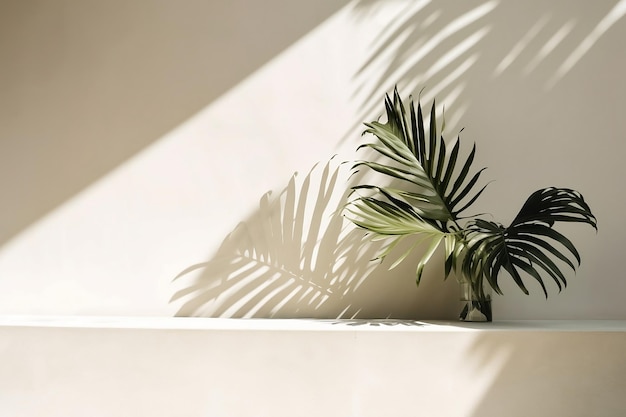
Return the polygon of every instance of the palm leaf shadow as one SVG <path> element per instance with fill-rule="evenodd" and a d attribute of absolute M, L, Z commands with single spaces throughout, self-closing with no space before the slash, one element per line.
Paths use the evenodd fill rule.
<path fill-rule="evenodd" d="M 405 91 L 418 91 L 425 87 L 421 101 L 429 101 L 436 97 L 449 108 L 453 108 L 455 112 L 446 114 L 447 127 L 454 131 L 468 104 L 467 99 L 453 107 L 467 87 L 465 80 L 479 61 L 480 49 L 492 27 L 487 19 L 496 9 L 498 2 L 480 0 L 465 2 L 416 2 L 382 30 L 370 47 L 372 51 L 354 75 L 355 87 L 354 97 L 360 104 L 359 121 L 375 118 L 381 96 L 395 86 Z M 376 0 L 359 0 L 355 6 L 355 16 L 366 14 L 380 2 Z M 355 130 L 353 125 L 348 131 Z"/>
<path fill-rule="evenodd" d="M 315 166 L 302 181 L 295 173 L 285 189 L 275 197 L 270 191 L 261 198 L 259 210 L 246 222 L 242 222 L 224 240 L 216 254 L 210 261 L 188 267 L 176 277 L 176 281 L 184 281 L 183 287 L 174 294 L 170 302 L 182 303 L 176 315 L 243 318 L 254 317 L 314 317 L 319 316 L 352 317 L 359 312 L 359 306 L 353 303 L 354 295 L 375 265 L 370 262 L 378 249 L 375 245 L 362 246 L 363 234 L 345 223 L 340 211 L 349 193 L 348 181 L 340 181 L 347 172 L 343 165 L 331 160 L 323 166 Z"/>
<path fill-rule="evenodd" d="M 376 35 L 375 39 L 369 46 L 371 52 L 354 74 L 355 89 L 353 97 L 361 110 L 357 120 L 374 120 L 378 114 L 378 103 L 385 93 L 397 86 L 401 91 L 417 93 L 423 89 L 422 102 L 429 102 L 435 97 L 446 106 L 446 126 L 452 133 L 460 129 L 459 122 L 472 103 L 471 97 L 485 93 L 479 88 L 491 85 L 494 79 L 506 74 L 518 77 L 534 77 L 532 82 L 543 86 L 545 91 L 551 90 L 584 56 L 594 45 L 603 36 L 626 15 L 626 0 L 619 0 L 596 6 L 584 23 L 576 7 L 566 8 L 547 2 L 528 7 L 524 2 L 504 2 L 500 0 L 436 1 L 401 1 L 399 11 Z M 366 18 L 386 3 L 380 0 L 357 0 L 353 9 L 355 18 Z M 343 141 L 357 128 L 356 123 L 348 129 Z"/>

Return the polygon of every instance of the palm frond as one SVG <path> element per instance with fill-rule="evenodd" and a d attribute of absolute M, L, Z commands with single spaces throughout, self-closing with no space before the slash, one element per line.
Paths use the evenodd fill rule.
<path fill-rule="evenodd" d="M 399 94 L 395 88 L 392 99 L 388 94 L 385 98 L 386 122 L 374 121 L 366 124 L 365 134 L 371 134 L 377 138 L 376 142 L 362 144 L 358 149 L 368 148 L 374 151 L 380 158 L 376 160 L 360 160 L 353 165 L 353 171 L 365 167 L 387 178 L 390 182 L 399 180 L 401 186 L 361 184 L 351 188 L 359 195 L 346 206 L 346 215 L 354 224 L 373 233 L 374 238 L 385 236 L 390 238 L 389 245 L 379 258 L 384 258 L 399 241 L 393 236 L 423 235 L 428 244 L 416 271 L 416 279 L 418 283 L 424 266 L 443 241 L 446 257 L 446 276 L 455 265 L 459 254 L 458 232 L 461 228 L 456 224 L 459 214 L 469 207 L 480 195 L 485 188 L 475 191 L 482 169 L 469 177 L 475 153 L 475 147 L 464 160 L 460 156 L 460 139 L 456 140 L 449 154 L 443 137 L 438 136 L 436 106 L 433 101 L 430 113 L 429 129 L 426 131 L 421 104 L 410 101 L 408 116 Z M 404 259 L 409 253 L 403 253 L 398 260 Z M 368 191 L 365 195 L 358 193 Z"/>
<path fill-rule="evenodd" d="M 354 169 L 365 166 L 388 177 L 404 181 L 411 187 L 424 189 L 430 193 L 428 204 L 435 204 L 448 213 L 447 220 L 453 222 L 457 220 L 460 213 L 467 209 L 480 195 L 485 188 L 476 191 L 476 186 L 484 169 L 479 170 L 468 179 L 475 156 L 475 146 L 465 160 L 459 160 L 460 140 L 458 136 L 449 155 L 444 137 L 438 136 L 436 106 L 434 101 L 431 107 L 429 129 L 427 133 L 425 126 L 421 104 L 418 100 L 417 109 L 411 99 L 410 104 L 410 113 L 408 117 L 397 89 L 394 89 L 393 99 L 386 95 L 385 102 L 387 121 L 383 123 L 376 121 L 364 124 L 367 128 L 363 134 L 373 134 L 379 142 L 362 144 L 359 148 L 367 147 L 377 152 L 386 161 L 359 161 L 354 165 Z M 414 206 L 419 206 L 420 202 L 414 202 Z"/>
<path fill-rule="evenodd" d="M 432 103 L 428 132 L 421 105 L 410 100 L 408 116 L 398 91 L 394 89 L 393 98 L 386 94 L 385 100 L 386 122 L 367 122 L 365 133 L 376 137 L 377 141 L 359 146 L 373 150 L 378 159 L 357 161 L 352 167 L 355 171 L 363 167 L 381 175 L 389 181 L 388 185 L 362 184 L 352 187 L 353 195 L 345 210 L 346 216 L 356 225 L 371 232 L 373 240 L 388 238 L 389 242 L 378 259 L 383 259 L 405 237 L 415 235 L 419 244 L 427 244 L 427 248 L 418 262 L 416 274 L 418 284 L 424 266 L 443 242 L 446 277 L 460 265 L 462 274 L 478 289 L 482 291 L 484 278 L 496 292 L 502 293 L 497 279 L 504 269 L 524 293 L 529 294 L 522 276 L 529 276 L 537 281 L 547 298 L 548 291 L 544 280 L 546 276 L 553 280 L 560 291 L 567 285 L 566 276 L 561 269 L 565 266 L 575 270 L 580 263 L 580 255 L 571 241 L 552 227 L 558 222 L 586 223 L 597 229 L 597 221 L 581 194 L 571 189 L 550 187 L 539 190 L 530 195 L 517 215 L 508 227 L 472 216 L 462 215 L 481 196 L 487 186 L 479 186 L 484 169 L 473 170 L 476 151 L 475 144 L 465 158 L 461 157 L 459 137 L 450 147 L 437 132 L 436 105 Z M 393 267 L 406 258 L 417 244 L 399 256 Z"/>
<path fill-rule="evenodd" d="M 524 293 L 529 294 L 522 278 L 523 274 L 530 276 L 538 282 L 547 298 L 548 292 L 542 276 L 546 275 L 554 281 L 560 292 L 567 284 L 566 277 L 554 258 L 575 271 L 581 260 L 580 255 L 571 241 L 552 227 L 558 222 L 575 222 L 588 224 L 597 230 L 597 221 L 581 194 L 571 189 L 549 187 L 535 192 L 528 198 L 519 213 L 508 228 L 493 222 L 476 219 L 468 227 L 468 238 L 467 251 L 462 267 L 465 274 L 479 279 L 484 276 L 497 293 L 501 293 L 498 283 L 499 272 L 504 268 Z"/>

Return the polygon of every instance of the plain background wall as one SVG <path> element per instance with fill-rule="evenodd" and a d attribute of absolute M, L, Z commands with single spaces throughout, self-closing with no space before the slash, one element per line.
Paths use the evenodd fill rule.
<path fill-rule="evenodd" d="M 486 177 L 494 180 L 478 207 L 506 224 L 532 191 L 552 184 L 581 190 L 599 220 L 599 234 L 581 227 L 564 228 L 580 250 L 584 262 L 566 290 L 545 300 L 537 287 L 530 284 L 533 295 L 526 297 L 513 285 L 504 285 L 505 296 L 495 299 L 495 318 L 626 318 L 621 257 L 626 226 L 620 215 L 622 196 L 626 88 L 623 82 L 626 2 L 384 1 L 184 1 L 4 1 L 0 2 L 0 176 L 0 312 L 8 314 L 58 314 L 276 316 L 453 318 L 457 312 L 455 280 L 442 283 L 440 265 L 429 266 L 422 288 L 414 289 L 412 263 L 388 273 L 385 266 L 369 263 L 373 249 L 356 249 L 360 235 L 332 215 L 342 202 L 348 172 L 341 161 L 353 159 L 362 123 L 382 113 L 382 96 L 397 84 L 404 95 L 421 93 L 428 104 L 434 96 L 446 109 L 447 137 L 452 138 L 463 127 L 464 144 L 478 143 L 478 165 L 487 166 Z M 189 267 L 189 272 L 173 283 L 172 279 Z"/>

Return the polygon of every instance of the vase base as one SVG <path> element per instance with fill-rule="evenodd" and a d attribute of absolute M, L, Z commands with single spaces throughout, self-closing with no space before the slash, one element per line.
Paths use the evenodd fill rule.
<path fill-rule="evenodd" d="M 484 301 L 463 301 L 463 308 L 459 318 L 460 321 L 469 322 L 492 322 L 491 300 Z"/>

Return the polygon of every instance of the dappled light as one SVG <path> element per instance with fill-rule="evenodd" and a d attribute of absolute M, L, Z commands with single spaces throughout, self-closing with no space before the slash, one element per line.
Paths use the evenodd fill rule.
<path fill-rule="evenodd" d="M 355 100 L 361 103 L 360 120 L 376 119 L 378 105 L 384 93 L 390 91 L 396 84 L 401 91 L 420 93 L 420 97 L 423 102 L 431 101 L 435 97 L 449 109 L 447 115 L 448 125 L 454 132 L 460 117 L 454 114 L 455 109 L 461 109 L 464 103 L 456 103 L 464 87 L 463 81 L 467 73 L 478 60 L 483 41 L 491 29 L 488 18 L 497 6 L 499 2 L 493 1 L 449 4 L 443 5 L 437 2 L 416 2 L 412 9 L 405 11 L 392 30 L 381 31 L 377 43 L 371 46 L 371 55 L 355 75 Z M 359 18 L 359 13 L 366 13 L 368 8 L 372 6 L 371 2 L 357 2 L 355 9 L 355 18 Z"/>
<path fill-rule="evenodd" d="M 494 71 L 494 75 L 499 75 L 503 73 L 524 50 L 537 35 L 544 26 L 548 23 L 549 19 L 548 15 L 544 15 L 534 23 L 519 41 L 514 45 L 503 59 L 499 62 Z"/>
<path fill-rule="evenodd" d="M 620 1 L 587 33 L 582 28 L 574 11 L 569 16 L 563 8 L 557 12 L 549 3 L 535 9 L 542 14 L 532 15 L 534 9 L 520 9 L 517 5 L 496 1 L 474 1 L 467 2 L 440 2 L 419 1 L 408 5 L 378 33 L 370 48 L 370 54 L 354 76 L 354 99 L 361 107 L 360 120 L 375 119 L 380 113 L 376 105 L 395 85 L 406 94 L 419 94 L 422 101 L 427 102 L 436 97 L 441 107 L 445 103 L 448 131 L 456 134 L 463 126 L 461 118 L 473 100 L 471 93 L 465 91 L 468 86 L 488 84 L 490 78 L 503 76 L 506 71 L 528 76 L 544 64 L 553 68 L 541 68 L 542 84 L 545 90 L 552 89 L 592 47 L 626 13 L 626 2 Z M 354 10 L 355 19 L 365 18 L 379 6 L 375 0 L 358 0 Z M 524 21 L 515 15 L 521 13 L 528 14 Z M 502 23 L 515 21 L 515 25 Z M 359 129 L 357 124 L 351 129 Z"/>
<path fill-rule="evenodd" d="M 527 74 L 531 72 L 559 45 L 572 30 L 575 25 L 574 19 L 566 23 L 549 39 L 537 53 L 524 69 L 524 73 Z"/>
<path fill-rule="evenodd" d="M 552 78 L 548 81 L 547 86 L 551 87 L 568 73 L 576 64 L 612 26 L 626 14 L 626 0 L 620 0 L 580 43 L 576 47 L 558 69 Z"/>

